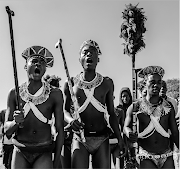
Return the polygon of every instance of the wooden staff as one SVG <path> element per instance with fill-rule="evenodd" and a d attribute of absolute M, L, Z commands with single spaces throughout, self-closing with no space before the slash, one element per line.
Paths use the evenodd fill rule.
<path fill-rule="evenodd" d="M 71 80 L 68 69 L 65 57 L 62 46 L 62 39 L 59 39 L 57 43 L 55 44 L 55 48 L 58 48 L 59 46 L 60 50 L 63 60 L 64 66 L 66 73 L 66 74 L 68 81 L 69 90 L 71 95 L 71 99 L 72 99 L 75 111 L 75 115 L 76 117 L 74 118 L 79 120 L 80 123 L 81 121 L 80 116 L 78 112 L 78 104 L 77 99 L 73 91 L 73 89 L 72 85 Z M 83 130 L 80 131 L 82 141 L 85 142 L 85 139 Z"/>
<path fill-rule="evenodd" d="M 5 8 L 7 12 L 9 20 L 10 36 L 11 43 L 12 55 L 13 66 L 14 78 L 15 86 L 16 102 L 17 106 L 16 108 L 17 110 L 21 110 L 20 102 L 19 93 L 19 89 L 18 80 L 17 71 L 16 60 L 15 53 L 14 40 L 13 31 L 12 20 L 12 16 L 15 16 L 14 12 L 8 7 L 10 6 L 6 6 Z M 23 125 L 21 124 L 18 126 L 21 128 L 23 128 Z"/>

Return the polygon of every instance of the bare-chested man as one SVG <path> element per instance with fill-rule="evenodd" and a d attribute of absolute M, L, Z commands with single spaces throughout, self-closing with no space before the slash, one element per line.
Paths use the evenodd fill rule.
<path fill-rule="evenodd" d="M 60 159 L 60 155 L 64 139 L 63 136 L 63 122 L 64 118 L 63 109 L 63 98 L 62 91 L 57 88 L 52 87 L 49 83 L 41 80 L 43 76 L 46 71 L 46 67 L 53 67 L 53 57 L 51 53 L 45 48 L 40 46 L 33 46 L 26 49 L 22 54 L 22 55 L 26 60 L 25 70 L 27 71 L 28 81 L 22 84 L 19 88 L 20 100 L 20 104 L 24 111 L 20 111 L 16 109 L 17 106 L 16 101 L 15 90 L 13 89 L 9 92 L 7 104 L 7 113 L 5 125 L 6 135 L 9 137 L 14 136 L 12 140 L 15 146 L 13 152 L 11 167 L 12 169 L 29 168 L 58 168 L 61 166 Z M 55 126 L 57 135 L 55 143 L 52 138 L 51 128 L 52 122 L 52 118 L 53 112 L 55 119 Z M 52 152 L 55 145 L 55 154 L 52 160 Z"/>
<path fill-rule="evenodd" d="M 93 168 L 110 168 L 110 159 L 109 136 L 109 129 L 107 126 L 107 122 L 105 118 L 105 114 L 109 114 L 109 123 L 117 138 L 118 142 L 116 149 L 116 156 L 119 156 L 123 148 L 123 142 L 118 125 L 117 119 L 114 110 L 113 96 L 114 88 L 113 80 L 108 77 L 104 77 L 100 74 L 96 72 L 96 66 L 99 61 L 99 57 L 98 57 L 101 53 L 100 49 L 97 43 L 92 40 L 88 40 L 83 43 L 80 49 L 80 56 L 79 60 L 84 70 L 73 79 L 73 90 L 77 99 L 78 105 L 78 112 L 80 115 L 81 123 L 73 119 L 69 112 L 70 112 L 71 98 L 67 82 L 64 87 L 65 99 L 65 119 L 71 126 L 74 131 L 78 131 L 83 128 L 84 129 L 85 141 L 80 138 L 78 134 L 74 134 L 72 145 L 72 168 L 89 168 L 89 155 L 92 154 L 92 164 Z"/>
<path fill-rule="evenodd" d="M 159 66 L 149 66 L 139 71 L 139 77 L 144 78 L 145 82 L 145 86 L 147 90 L 147 95 L 131 105 L 127 111 L 127 116 L 125 120 L 124 130 L 127 136 L 132 142 L 136 141 L 138 135 L 139 152 L 138 152 L 137 156 L 140 160 L 140 168 L 174 168 L 174 164 L 172 155 L 174 154 L 170 148 L 170 136 L 167 129 L 170 129 L 172 133 L 172 137 L 175 144 L 179 149 L 179 134 L 177 126 L 175 119 L 175 112 L 173 107 L 171 103 L 164 99 L 159 96 L 159 93 L 161 88 L 163 75 L 164 75 L 164 69 Z M 137 134 L 133 134 L 131 128 L 130 130 L 129 125 L 132 119 L 132 115 L 133 111 L 136 112 L 137 120 Z"/>

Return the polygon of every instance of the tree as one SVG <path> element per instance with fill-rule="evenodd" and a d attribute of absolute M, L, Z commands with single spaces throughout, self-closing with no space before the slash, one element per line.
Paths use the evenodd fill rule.
<path fill-rule="evenodd" d="M 179 79 L 175 78 L 171 79 L 169 79 L 166 81 L 167 85 L 167 95 L 177 100 L 178 100 L 179 96 Z"/>

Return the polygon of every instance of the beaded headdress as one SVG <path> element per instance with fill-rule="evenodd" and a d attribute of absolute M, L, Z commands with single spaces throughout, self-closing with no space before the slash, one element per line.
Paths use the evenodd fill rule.
<path fill-rule="evenodd" d="M 28 59 L 32 57 L 40 57 L 45 60 L 47 68 L 48 67 L 52 67 L 54 62 L 54 60 L 53 56 L 49 50 L 44 47 L 40 46 L 33 46 L 31 47 L 30 47 L 23 51 L 22 56 L 23 57 L 27 60 Z"/>
<path fill-rule="evenodd" d="M 81 53 L 81 51 L 85 45 L 94 46 L 92 47 L 96 48 L 97 51 L 99 56 L 100 55 L 102 54 L 98 44 L 96 44 L 98 43 L 94 41 L 90 39 L 91 40 L 84 41 L 81 46 L 80 48 L 80 52 L 78 53 Z"/>
<path fill-rule="evenodd" d="M 162 67 L 158 66 L 149 66 L 147 67 L 146 67 L 140 70 L 138 74 L 138 77 L 143 78 L 145 79 L 148 75 L 157 74 L 159 74 L 161 77 L 162 79 L 165 73 L 164 69 Z"/>

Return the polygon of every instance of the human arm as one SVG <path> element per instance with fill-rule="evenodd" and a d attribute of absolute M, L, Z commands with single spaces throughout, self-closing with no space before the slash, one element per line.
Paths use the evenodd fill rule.
<path fill-rule="evenodd" d="M 175 111 L 173 107 L 169 113 L 169 124 L 172 135 L 173 140 L 177 147 L 179 148 L 179 135 L 178 126 L 175 119 Z"/>
<path fill-rule="evenodd" d="M 54 124 L 57 134 L 57 136 L 55 142 L 55 149 L 54 160 L 53 162 L 54 168 L 60 168 L 61 166 L 60 158 L 62 147 L 64 143 L 64 120 L 63 105 L 64 101 L 63 100 L 63 95 L 60 89 L 55 89 L 57 90 L 53 93 L 54 103 L 54 110 L 55 124 Z"/>
<path fill-rule="evenodd" d="M 4 122 L 3 117 L 3 113 L 5 116 L 4 111 L 5 110 L 1 110 L 0 113 L 0 127 Z"/>
<path fill-rule="evenodd" d="M 68 123 L 67 127 L 71 128 L 75 131 L 78 131 L 83 128 L 83 124 L 73 118 L 70 112 L 71 112 L 70 108 L 72 103 L 71 95 L 69 89 L 68 82 L 65 82 L 64 89 L 64 119 L 66 123 Z"/>
<path fill-rule="evenodd" d="M 5 116 L 4 131 L 8 138 L 11 138 L 12 134 L 18 129 L 19 125 L 19 124 L 24 122 L 24 117 L 23 112 L 22 112 L 18 110 L 16 110 L 17 105 L 16 103 L 16 99 L 15 90 L 13 89 L 9 92 L 7 102 L 7 108 Z"/>
<path fill-rule="evenodd" d="M 180 102 L 178 105 L 178 110 L 176 116 L 175 115 L 177 126 L 178 124 L 178 129 L 180 132 Z"/>
<path fill-rule="evenodd" d="M 178 109 L 178 114 L 177 112 L 175 119 L 176 117 L 176 122 L 178 126 L 179 132 L 180 130 L 180 106 Z"/>
<path fill-rule="evenodd" d="M 132 123 L 133 109 L 133 104 L 131 104 L 128 108 L 126 114 L 125 120 L 124 123 L 124 128 L 123 130 L 126 135 L 129 139 L 130 141 L 134 143 L 135 142 L 137 142 L 137 134 L 135 133 L 133 133 L 132 129 L 131 125 L 132 127 Z"/>
<path fill-rule="evenodd" d="M 123 132 L 124 122 L 125 118 L 125 114 L 124 110 L 120 108 L 119 110 L 118 108 L 120 118 L 119 119 L 119 124 L 121 127 L 121 132 Z"/>

